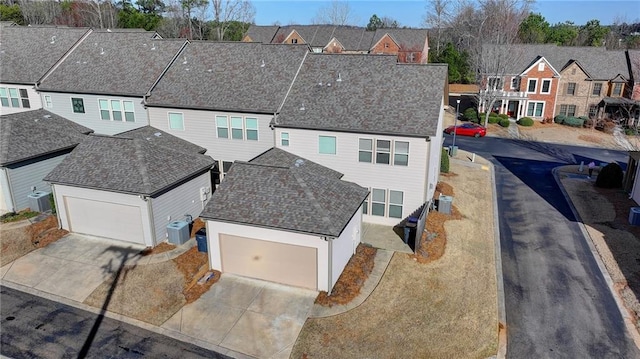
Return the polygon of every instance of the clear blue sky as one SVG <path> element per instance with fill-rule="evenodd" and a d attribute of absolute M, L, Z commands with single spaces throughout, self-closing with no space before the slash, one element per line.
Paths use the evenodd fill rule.
<path fill-rule="evenodd" d="M 610 25 L 617 19 L 630 23 L 635 22 L 640 22 L 640 0 L 620 0 L 616 1 L 596 0 L 538 0 L 534 6 L 534 11 L 542 14 L 550 24 L 572 20 L 575 24 L 582 25 L 591 19 L 598 19 L 602 25 Z M 376 14 L 380 17 L 387 16 L 396 19 L 404 26 L 421 27 L 427 4 L 427 0 L 349 0 L 349 4 L 356 20 L 356 25 L 366 26 L 371 15 Z M 281 25 L 296 24 L 311 24 L 319 9 L 327 5 L 330 1 L 304 0 L 252 0 L 256 10 L 256 25 L 270 25 L 278 21 Z"/>

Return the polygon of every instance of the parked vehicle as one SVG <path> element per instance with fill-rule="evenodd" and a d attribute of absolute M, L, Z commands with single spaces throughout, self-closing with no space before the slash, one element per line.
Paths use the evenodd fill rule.
<path fill-rule="evenodd" d="M 450 126 L 443 131 L 447 134 L 453 134 L 455 128 L 456 135 L 479 137 L 484 137 L 486 134 L 486 128 L 477 124 L 473 123 L 466 123 L 456 126 Z"/>

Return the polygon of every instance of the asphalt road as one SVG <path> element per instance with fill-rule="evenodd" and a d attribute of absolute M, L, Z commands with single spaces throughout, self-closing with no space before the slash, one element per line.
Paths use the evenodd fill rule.
<path fill-rule="evenodd" d="M 118 321 L 2 286 L 0 286 L 0 329 L 0 351 L 2 355 L 12 358 L 124 358 L 230 358 L 218 353 L 164 336 Z"/>
<path fill-rule="evenodd" d="M 456 143 L 461 149 L 477 153 L 490 160 L 495 166 L 507 328 L 507 358 L 640 358 L 640 352 L 628 335 L 621 315 L 569 206 L 550 171 L 555 167 L 594 159 L 598 162 L 626 161 L 626 153 L 601 149 L 526 142 L 488 137 L 479 139 L 457 136 Z M 445 145 L 450 145 L 451 137 L 447 136 Z"/>

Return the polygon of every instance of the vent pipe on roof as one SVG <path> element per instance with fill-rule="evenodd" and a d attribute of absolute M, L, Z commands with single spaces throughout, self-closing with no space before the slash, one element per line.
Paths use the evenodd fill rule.
<path fill-rule="evenodd" d="M 337 77 L 336 82 L 342 82 L 341 74 L 339 72 L 338 75 L 338 79 Z"/>

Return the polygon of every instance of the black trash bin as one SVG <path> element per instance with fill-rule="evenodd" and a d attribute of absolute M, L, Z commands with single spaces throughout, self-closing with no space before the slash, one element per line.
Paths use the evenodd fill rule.
<path fill-rule="evenodd" d="M 200 252 L 208 252 L 207 243 L 206 228 L 203 228 L 197 231 L 195 236 L 197 244 L 198 250 Z"/>
<path fill-rule="evenodd" d="M 407 221 L 404 228 L 404 235 L 403 242 L 407 244 L 412 243 L 417 231 L 417 221 L 415 222 L 411 221 Z"/>

